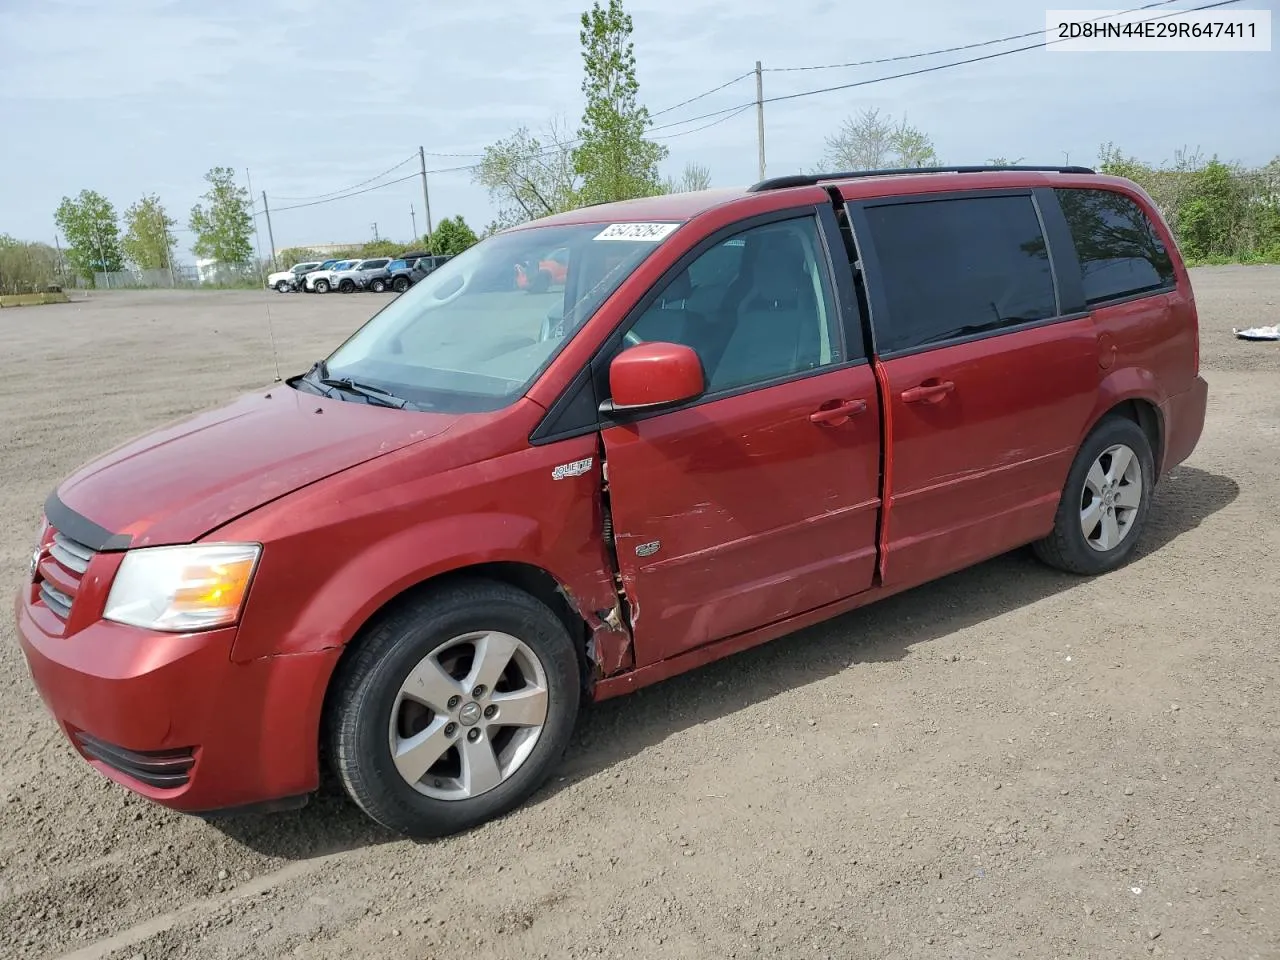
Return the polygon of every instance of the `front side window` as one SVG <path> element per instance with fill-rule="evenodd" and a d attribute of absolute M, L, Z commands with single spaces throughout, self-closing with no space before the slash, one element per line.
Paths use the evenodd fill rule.
<path fill-rule="evenodd" d="M 1175 283 L 1171 259 L 1152 222 L 1132 199 L 1117 192 L 1093 189 L 1063 188 L 1055 191 L 1069 227 L 1080 263 L 1086 301 L 1090 306 L 1114 299 L 1167 289 Z"/>
<path fill-rule="evenodd" d="M 649 341 L 674 342 L 692 347 L 702 361 L 707 390 L 712 393 L 773 380 L 841 361 L 836 313 L 817 225 L 812 216 L 751 228 L 707 250 L 669 283 L 631 329 L 623 342 L 632 344 Z"/>
<path fill-rule="evenodd" d="M 1058 311 L 1053 277 L 1039 217 L 1030 195 L 984 196 L 879 205 L 866 208 L 866 216 L 879 266 L 883 297 L 888 309 L 872 317 L 878 352 L 887 354 L 1054 317 Z"/>
<path fill-rule="evenodd" d="M 677 228 L 676 224 L 599 224 L 530 227 L 492 236 L 443 263 L 378 313 L 325 361 L 329 378 L 350 378 L 383 390 L 420 408 L 459 412 L 491 410 L 507 405 L 524 392 L 560 348 L 638 266 Z M 563 261 L 550 259 L 555 252 L 563 250 Z M 557 263 L 558 269 L 540 268 L 547 263 Z"/>

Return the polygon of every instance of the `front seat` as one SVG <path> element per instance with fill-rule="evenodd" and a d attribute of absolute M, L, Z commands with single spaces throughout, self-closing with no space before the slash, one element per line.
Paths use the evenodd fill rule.
<path fill-rule="evenodd" d="M 689 345 L 702 357 L 702 350 L 697 342 L 701 316 L 687 308 L 687 301 L 692 292 L 691 280 L 687 271 L 682 271 L 668 285 L 659 297 L 635 324 L 633 330 L 640 339 L 646 342 L 657 341 Z"/>
<path fill-rule="evenodd" d="M 806 266 L 804 249 L 799 237 L 788 228 L 763 231 L 747 240 L 755 247 L 749 260 L 753 267 L 750 285 L 738 309 L 733 331 L 711 377 L 714 387 L 720 389 L 771 379 L 818 365 L 820 358 L 819 320 L 811 273 Z"/>

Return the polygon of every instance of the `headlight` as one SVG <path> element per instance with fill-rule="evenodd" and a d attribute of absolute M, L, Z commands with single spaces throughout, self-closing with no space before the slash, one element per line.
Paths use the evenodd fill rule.
<path fill-rule="evenodd" d="M 220 544 L 146 548 L 127 552 L 115 576 L 103 615 L 104 619 L 157 631 L 186 632 L 230 625 L 238 621 L 261 550 L 260 544 Z"/>

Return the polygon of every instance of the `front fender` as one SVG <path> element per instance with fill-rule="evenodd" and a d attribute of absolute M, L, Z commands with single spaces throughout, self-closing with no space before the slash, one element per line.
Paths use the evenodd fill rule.
<path fill-rule="evenodd" d="M 272 544 L 262 557 L 233 651 L 233 659 L 244 662 L 261 656 L 303 653 L 345 645 L 380 607 L 410 587 L 443 574 L 484 563 L 517 562 L 542 569 L 568 590 L 581 612 L 613 606 L 609 577 L 603 567 L 591 573 L 557 568 L 546 559 L 556 552 L 549 533 L 531 517 L 511 513 L 489 512 L 442 517 L 403 529 L 343 558 L 314 581 L 302 582 L 297 572 L 315 559 L 313 549 L 301 542 Z"/>

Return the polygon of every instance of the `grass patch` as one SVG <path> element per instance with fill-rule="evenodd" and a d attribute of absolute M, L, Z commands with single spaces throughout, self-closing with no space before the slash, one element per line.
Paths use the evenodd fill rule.
<path fill-rule="evenodd" d="M 55 293 L 47 292 L 43 293 L 8 295 L 0 295 L 0 308 L 31 306 L 70 302 L 66 293 L 60 292 Z"/>

